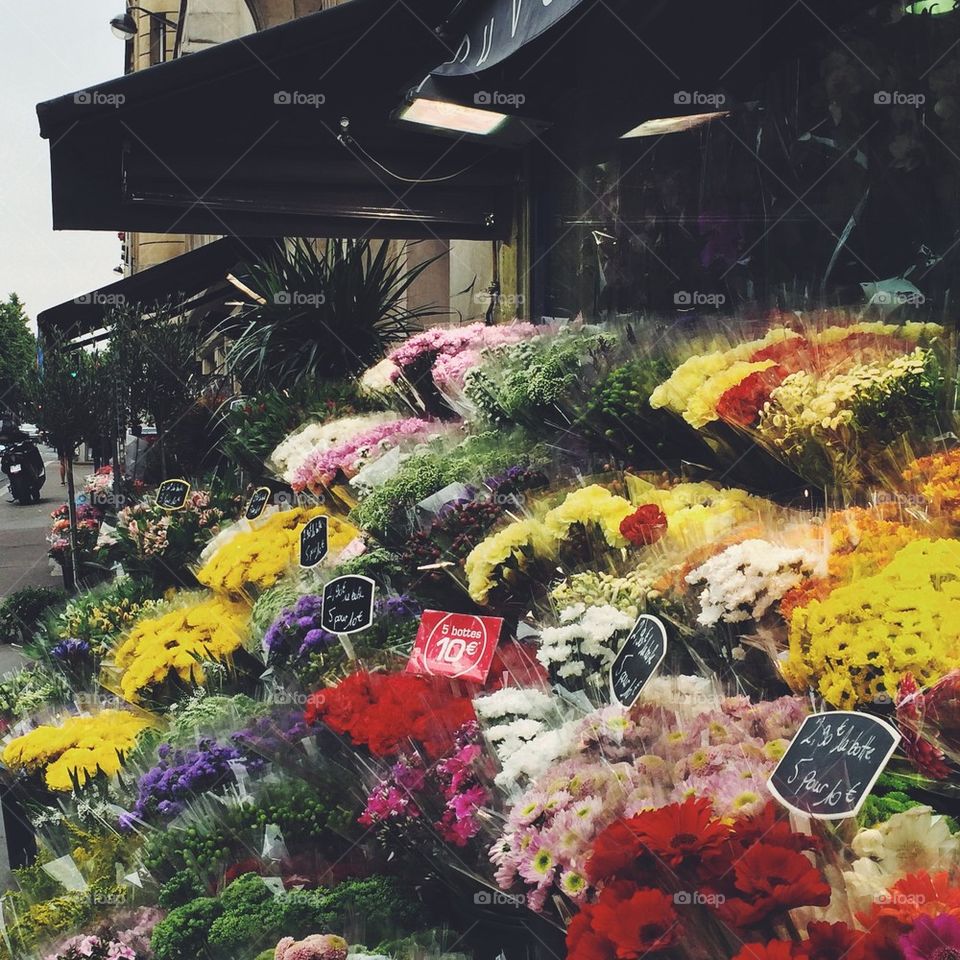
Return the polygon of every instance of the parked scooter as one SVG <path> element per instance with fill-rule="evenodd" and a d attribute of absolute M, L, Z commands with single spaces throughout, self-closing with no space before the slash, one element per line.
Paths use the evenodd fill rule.
<path fill-rule="evenodd" d="M 11 498 L 23 505 L 39 502 L 41 490 L 45 482 L 45 468 L 42 456 L 37 446 L 29 436 L 17 430 L 0 441 L 3 445 L 0 455 L 0 469 L 8 477 Z"/>

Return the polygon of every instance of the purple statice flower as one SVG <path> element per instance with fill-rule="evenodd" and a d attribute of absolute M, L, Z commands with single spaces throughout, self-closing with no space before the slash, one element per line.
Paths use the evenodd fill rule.
<path fill-rule="evenodd" d="M 337 643 L 338 639 L 336 635 L 319 628 L 309 629 L 304 638 L 297 652 L 297 658 L 302 660 L 305 659 L 315 652 L 320 652 Z"/>
<path fill-rule="evenodd" d="M 475 499 L 478 491 L 473 486 L 468 486 L 466 495 L 450 500 L 445 503 L 436 511 L 435 520 L 439 520 L 447 517 Z"/>
<path fill-rule="evenodd" d="M 332 641 L 330 635 L 321 630 L 322 597 L 316 595 L 307 595 L 299 598 L 294 606 L 281 612 L 264 635 L 264 645 L 269 663 L 283 665 L 292 660 L 304 660 L 313 652 L 325 649 Z"/>
<path fill-rule="evenodd" d="M 166 744 L 156 764 L 139 778 L 137 786 L 137 797 L 132 814 L 121 818 L 120 827 L 129 828 L 135 820 L 171 819 L 181 812 L 193 796 L 218 788 L 235 780 L 230 761 L 246 762 L 250 759 L 234 745 L 224 745 L 205 738 L 194 749 L 171 751 Z"/>
<path fill-rule="evenodd" d="M 74 663 L 85 660 L 89 656 L 91 649 L 89 642 L 83 639 L 69 638 L 58 643 L 51 648 L 50 654 L 53 659 L 66 663 Z"/>
<path fill-rule="evenodd" d="M 486 478 L 484 484 L 492 493 L 505 495 L 545 485 L 547 481 L 546 477 L 541 471 L 518 465 L 508 468 L 499 474 Z"/>
<path fill-rule="evenodd" d="M 318 595 L 306 595 L 299 598 L 294 608 L 294 614 L 298 617 L 318 617 L 322 612 L 322 597 Z"/>
<path fill-rule="evenodd" d="M 287 751 L 291 745 L 297 743 L 307 735 L 308 729 L 304 719 L 302 709 L 290 709 L 281 712 L 257 718 L 248 728 L 232 733 L 230 740 L 244 756 L 248 769 L 252 772 L 257 772 L 264 767 L 268 759 L 275 757 Z"/>
<path fill-rule="evenodd" d="M 406 594 L 401 594 L 396 596 L 385 597 L 376 601 L 374 613 L 376 622 L 386 618 L 401 619 L 410 619 L 420 617 L 422 609 L 419 603 L 413 596 Z"/>

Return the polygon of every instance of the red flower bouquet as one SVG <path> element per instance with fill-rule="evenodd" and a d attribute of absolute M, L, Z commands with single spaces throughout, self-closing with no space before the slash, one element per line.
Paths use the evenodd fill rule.
<path fill-rule="evenodd" d="M 405 674 L 384 674 L 361 671 L 347 677 L 334 687 L 318 691 L 309 698 L 305 715 L 308 724 L 324 723 L 336 733 L 349 736 L 354 745 L 364 745 L 378 757 L 391 757 L 401 753 L 410 741 L 418 742 L 432 760 L 444 755 L 452 749 L 456 732 L 466 723 L 476 719 L 470 698 L 455 694 L 447 682 Z"/>

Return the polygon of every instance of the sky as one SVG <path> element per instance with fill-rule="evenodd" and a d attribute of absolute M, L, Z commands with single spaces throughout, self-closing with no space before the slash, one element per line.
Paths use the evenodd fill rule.
<path fill-rule="evenodd" d="M 122 74 L 124 43 L 110 32 L 109 20 L 123 9 L 125 0 L 14 0 L 3 5 L 3 22 L 0 26 L 0 299 L 15 291 L 26 304 L 27 314 L 34 319 L 38 312 L 119 279 L 112 269 L 120 264 L 121 251 L 116 232 L 53 231 L 48 142 L 40 138 L 35 106 L 38 102 L 81 89 Z"/>

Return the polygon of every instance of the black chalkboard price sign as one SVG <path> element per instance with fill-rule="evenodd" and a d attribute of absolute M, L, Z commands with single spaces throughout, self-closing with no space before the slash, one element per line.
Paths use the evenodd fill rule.
<path fill-rule="evenodd" d="M 262 514 L 270 500 L 271 496 L 271 491 L 269 487 L 259 487 L 254 491 L 249 500 L 245 512 L 245 518 L 250 521 L 258 519 Z"/>
<path fill-rule="evenodd" d="M 648 614 L 641 614 L 610 667 L 610 688 L 613 699 L 622 705 L 631 706 L 636 702 L 642 689 L 654 674 L 665 656 L 667 648 L 667 635 L 665 626 L 659 618 Z"/>
<path fill-rule="evenodd" d="M 324 587 L 321 624 L 323 628 L 329 632 L 337 634 L 349 634 L 362 631 L 370 627 L 373 622 L 373 614 L 375 583 L 371 578 L 359 575 L 347 575 L 329 581 Z"/>
<path fill-rule="evenodd" d="M 183 509 L 191 490 L 191 485 L 188 481 L 181 479 L 167 479 L 160 484 L 156 496 L 156 504 L 165 510 L 174 511 Z"/>
<path fill-rule="evenodd" d="M 769 789 L 783 805 L 796 812 L 823 820 L 841 819 L 856 815 L 900 740 L 900 735 L 889 723 L 867 714 L 845 711 L 832 711 L 807 716 L 768 781 Z"/>
<path fill-rule="evenodd" d="M 328 518 L 324 515 L 312 518 L 300 531 L 300 566 L 304 568 L 311 568 L 321 562 L 328 552 Z"/>

